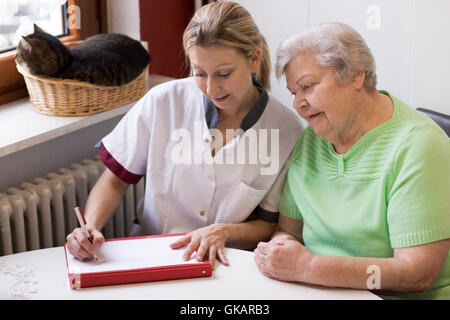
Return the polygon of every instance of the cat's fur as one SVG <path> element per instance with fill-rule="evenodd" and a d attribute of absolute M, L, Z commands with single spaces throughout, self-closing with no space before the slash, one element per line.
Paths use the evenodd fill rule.
<path fill-rule="evenodd" d="M 94 84 L 111 86 L 124 84 L 130 82 L 140 75 L 145 68 L 151 61 L 151 57 L 139 42 L 121 34 L 98 34 L 87 39 L 79 45 L 71 49 L 62 44 L 58 38 L 45 32 L 35 25 L 33 34 L 23 37 L 17 47 L 16 62 L 31 73 L 38 75 L 89 82 Z"/>

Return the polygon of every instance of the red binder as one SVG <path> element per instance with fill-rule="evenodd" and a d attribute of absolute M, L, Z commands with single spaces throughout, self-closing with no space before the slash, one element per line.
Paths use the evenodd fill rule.
<path fill-rule="evenodd" d="M 177 279 L 203 277 L 207 277 L 212 275 L 212 267 L 209 261 L 198 262 L 196 261 L 186 261 L 186 263 L 182 263 L 154 266 L 105 271 L 85 272 L 73 272 L 69 267 L 69 261 L 73 261 L 73 258 L 68 251 L 66 244 L 64 246 L 69 279 L 70 288 L 75 289 L 89 287 L 112 285 L 156 281 Z M 170 235 L 164 235 L 124 238 L 109 239 L 104 243 L 112 243 L 116 241 L 140 240 L 174 237 L 185 235 L 183 234 L 172 234 Z M 176 239 L 167 239 L 174 243 Z M 167 248 L 168 252 L 173 249 Z M 180 250 L 178 250 L 181 255 L 182 253 Z"/>

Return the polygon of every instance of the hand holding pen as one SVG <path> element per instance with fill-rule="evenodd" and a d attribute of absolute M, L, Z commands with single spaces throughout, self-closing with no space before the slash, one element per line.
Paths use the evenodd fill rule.
<path fill-rule="evenodd" d="M 80 260 L 86 260 L 91 259 L 96 257 L 98 250 L 105 240 L 101 232 L 88 224 L 85 219 L 84 216 L 79 207 L 75 207 L 74 209 L 81 227 L 76 229 L 70 234 L 66 237 L 67 243 L 67 247 L 70 253 Z"/>

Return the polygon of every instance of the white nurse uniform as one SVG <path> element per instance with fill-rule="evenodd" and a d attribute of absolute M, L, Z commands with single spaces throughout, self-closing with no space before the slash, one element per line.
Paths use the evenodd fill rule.
<path fill-rule="evenodd" d="M 240 131 L 212 157 L 211 153 L 212 129 L 218 120 L 217 108 L 203 95 L 196 85 L 193 78 L 186 78 L 165 83 L 153 88 L 125 115 L 112 132 L 102 139 L 101 159 L 110 170 L 127 183 L 137 183 L 145 174 L 146 184 L 145 195 L 138 206 L 138 218 L 142 234 L 163 234 L 187 232 L 215 223 L 241 223 L 252 217 L 276 222 L 278 217 L 278 206 L 288 166 L 290 153 L 302 133 L 301 122 L 294 111 L 284 106 L 274 98 L 254 79 L 254 84 L 261 92 L 260 98 L 242 122 Z"/>

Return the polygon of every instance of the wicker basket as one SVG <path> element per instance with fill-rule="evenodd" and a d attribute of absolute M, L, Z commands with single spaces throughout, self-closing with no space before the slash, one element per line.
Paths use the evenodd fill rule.
<path fill-rule="evenodd" d="M 59 116 L 82 116 L 95 114 L 118 107 L 137 100 L 143 96 L 147 90 L 147 75 L 148 67 L 142 72 L 140 76 L 125 85 L 117 86 L 106 86 L 96 85 L 86 82 L 64 79 L 52 78 L 34 75 L 29 73 L 17 64 L 17 69 L 24 77 L 32 105 L 35 110 L 46 115 Z"/>

